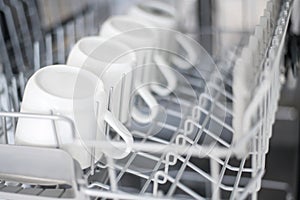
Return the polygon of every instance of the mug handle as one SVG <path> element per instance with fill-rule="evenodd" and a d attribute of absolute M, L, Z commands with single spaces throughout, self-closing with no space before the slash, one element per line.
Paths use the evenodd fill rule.
<path fill-rule="evenodd" d="M 104 121 L 109 124 L 124 141 L 125 141 L 126 145 L 126 149 L 120 149 L 114 146 L 114 147 L 106 153 L 111 157 L 115 159 L 121 159 L 127 156 L 131 151 L 133 144 L 133 137 L 132 135 L 124 125 L 109 111 L 107 109 L 104 116 Z"/>
<path fill-rule="evenodd" d="M 166 96 L 168 95 L 176 89 L 177 85 L 177 80 L 175 72 L 169 67 L 168 68 L 168 64 L 162 56 L 158 54 L 154 55 L 154 60 L 159 69 L 166 80 L 167 82 L 167 87 L 163 87 L 159 85 L 155 84 L 156 85 L 151 85 L 151 89 L 156 93 L 161 96 Z"/>
<path fill-rule="evenodd" d="M 137 91 L 138 95 L 140 96 L 150 109 L 150 117 L 141 112 L 136 106 L 133 106 L 131 116 L 132 114 L 133 119 L 141 123 L 149 123 L 156 117 L 158 113 L 158 109 L 159 105 L 156 100 L 150 92 L 148 87 L 142 87 L 144 88 L 139 88 Z"/>
<path fill-rule="evenodd" d="M 185 61 L 181 58 L 177 56 L 172 56 L 171 59 L 172 63 L 178 67 L 179 68 L 184 70 L 188 70 L 189 69 L 196 64 L 197 60 L 197 51 L 193 46 L 189 40 L 184 36 L 180 34 L 177 34 L 176 36 L 176 40 L 179 44 L 184 50 L 187 54 L 187 60 L 188 62 Z"/>

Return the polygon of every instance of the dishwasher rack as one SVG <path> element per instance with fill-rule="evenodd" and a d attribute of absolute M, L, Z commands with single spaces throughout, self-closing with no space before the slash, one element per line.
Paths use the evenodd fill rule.
<path fill-rule="evenodd" d="M 5 111 L 18 111 L 21 99 L 27 79 L 37 70 L 41 67 L 55 63 L 65 63 L 66 57 L 73 46 L 80 37 L 97 34 L 99 30 L 99 25 L 108 15 L 108 6 L 105 1 L 87 0 L 84 8 L 70 17 L 58 22 L 51 27 L 43 27 L 38 10 L 37 1 L 25 0 L 14 0 L 12 1 L 0 1 L 0 11 L 3 16 L 3 21 L 5 21 L 6 28 L 1 27 L 0 37 L 1 67 L 1 79 L 4 84 L 4 90 L 9 93 L 9 105 L 3 102 L 1 109 Z M 59 8 L 58 2 L 53 1 L 53 9 Z M 15 20 L 13 14 L 17 16 Z M 6 94 L 4 96 L 8 98 Z"/>
<path fill-rule="evenodd" d="M 265 13 L 251 38 L 255 37 L 259 38 L 257 50 L 260 54 L 257 59 L 243 52 L 249 51 L 250 44 L 237 47 L 227 54 L 226 58 L 217 63 L 217 67 L 211 69 L 204 78 L 197 75 L 201 74 L 201 67 L 182 74 L 193 87 L 180 89 L 177 96 L 156 97 L 165 110 L 167 117 L 166 123 L 156 122 L 154 129 L 138 129 L 133 121 L 127 124 L 135 138 L 131 154 L 123 160 L 113 160 L 108 157 L 103 157 L 89 169 L 84 171 L 86 182 L 82 180 L 74 180 L 78 185 L 78 191 L 86 197 L 100 197 L 104 199 L 169 199 L 173 198 L 218 199 L 257 199 L 257 193 L 261 186 L 261 182 L 265 169 L 265 159 L 277 108 L 281 85 L 283 81 L 281 64 L 284 53 L 284 46 L 292 5 L 292 0 L 284 0 L 280 5 L 278 1 L 269 1 Z M 1 134 L 5 139 L 4 143 L 12 144 L 17 119 L 21 117 L 47 119 L 53 121 L 62 120 L 74 127 L 71 121 L 63 116 L 49 115 L 28 114 L 6 111 L 18 111 L 19 97 L 23 90 L 28 75 L 21 72 L 8 78 L 7 73 L 2 79 L 4 84 L 1 95 L 1 114 Z M 241 118 L 236 119 L 235 105 L 240 99 L 235 96 L 234 85 L 236 81 L 235 69 L 239 67 L 253 67 L 252 62 L 258 70 L 257 79 L 251 99 Z M 45 60 L 48 65 L 54 62 L 63 62 L 64 58 L 59 56 L 66 55 L 68 51 L 66 46 L 57 47 L 58 52 L 57 61 L 53 60 L 53 38 L 50 34 L 45 37 L 45 48 L 40 48 L 40 42 L 35 42 L 33 46 L 34 55 L 32 72 L 41 67 L 40 61 Z M 57 45 L 67 44 L 64 37 L 64 30 L 74 29 L 74 23 L 73 28 L 67 29 L 63 26 L 57 29 Z M 94 147 L 105 146 L 102 142 L 85 141 Z M 239 133 L 234 126 L 234 120 L 238 120 L 243 129 Z M 125 145 L 117 138 L 111 142 L 117 145 Z M 7 193 L 0 190 L 0 198 L 5 198 Z M 43 51 L 48 52 L 45 59 L 40 57 Z M 196 102 L 190 101 L 194 94 L 198 97 Z M 241 60 L 255 60 L 245 64 Z M 16 199 L 20 197 L 16 191 Z M 61 194 L 56 198 L 62 198 Z"/>

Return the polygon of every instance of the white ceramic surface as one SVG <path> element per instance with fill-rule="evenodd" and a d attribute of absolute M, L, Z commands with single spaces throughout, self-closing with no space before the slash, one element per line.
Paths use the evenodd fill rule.
<path fill-rule="evenodd" d="M 161 71 L 168 84 L 166 88 L 164 88 L 158 85 L 153 85 L 152 88 L 157 94 L 164 96 L 168 95 L 175 90 L 177 85 L 176 76 L 175 72 L 165 67 L 174 65 L 181 69 L 185 70 L 189 69 L 196 64 L 197 58 L 197 51 L 193 44 L 193 40 L 189 39 L 178 31 L 176 16 L 176 11 L 172 6 L 160 1 L 153 1 L 142 1 L 137 4 L 133 6 L 129 9 L 128 14 L 133 17 L 145 22 L 145 24 L 149 23 L 152 25 L 149 27 L 154 27 L 158 36 L 158 48 L 161 49 L 158 53 L 159 54 L 154 56 L 154 59 Z M 183 54 L 182 56 L 180 49 L 181 47 L 186 53 L 186 58 L 182 58 Z"/>
<path fill-rule="evenodd" d="M 128 121 L 130 115 L 137 121 L 141 123 L 149 123 L 155 116 L 157 112 L 157 102 L 147 87 L 137 88 L 135 84 L 133 84 L 133 78 L 132 76 L 137 62 L 135 52 L 133 52 L 131 48 L 117 41 L 110 40 L 102 37 L 86 37 L 78 41 L 71 51 L 66 64 L 86 69 L 92 72 L 99 77 L 104 83 L 105 88 L 108 92 L 113 87 L 112 106 L 111 110 L 120 121 L 124 123 Z M 141 113 L 135 106 L 131 107 L 131 102 L 135 96 L 133 93 L 135 90 L 140 97 L 146 102 L 151 111 L 151 115 Z"/>
<path fill-rule="evenodd" d="M 108 123 L 121 137 L 127 144 L 127 149 L 109 148 L 105 150 L 96 149 L 96 161 L 104 153 L 114 158 L 118 159 L 127 156 L 130 152 L 133 141 L 132 136 L 126 128 L 107 110 L 108 96 L 104 89 L 104 86 L 101 80 L 93 74 L 85 70 L 65 65 L 51 65 L 43 68 L 37 71 L 28 81 L 25 90 L 21 107 L 21 112 L 39 114 L 51 114 L 62 115 L 71 119 L 74 123 L 76 131 L 74 138 L 70 127 L 66 122 L 58 121 L 54 122 L 50 120 L 40 119 L 36 119 L 20 118 L 17 125 L 15 140 L 16 144 L 23 145 L 49 147 L 58 147 L 56 136 L 59 140 L 59 146 L 71 154 L 73 158 L 79 161 L 82 168 L 90 167 L 91 161 L 91 156 L 94 156 L 90 147 L 85 146 L 85 141 L 101 141 L 106 140 L 105 131 L 105 123 Z M 81 145 L 74 145 L 74 139 L 78 139 L 81 141 Z"/>

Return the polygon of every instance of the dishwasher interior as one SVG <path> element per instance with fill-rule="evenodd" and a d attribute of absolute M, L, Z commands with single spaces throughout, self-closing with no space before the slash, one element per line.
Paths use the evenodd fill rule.
<path fill-rule="evenodd" d="M 158 1 L 146 0 L 0 0 L 0 62 L 1 66 L 0 79 L 1 83 L 0 104 L 0 199 L 298 199 L 298 117 L 297 72 L 300 48 L 297 30 L 299 2 L 295 0 L 162 0 Z M 145 125 L 131 118 L 123 124 L 129 131 L 133 139 L 128 155 L 117 160 L 104 153 L 98 158 L 92 156 L 89 167 L 82 169 L 79 163 L 63 150 L 58 131 L 61 123 L 66 124 L 74 137 L 72 144 L 80 146 L 82 142 L 93 151 L 109 149 L 111 144 L 115 147 L 123 147 L 127 144 L 107 122 L 104 129 L 108 141 L 86 140 L 77 137 L 73 121 L 59 112 L 41 113 L 33 113 L 21 112 L 22 102 L 27 83 L 32 75 L 46 66 L 57 64 L 65 64 L 70 53 L 79 40 L 88 36 L 99 36 L 101 25 L 112 16 L 120 16 L 128 14 L 128 10 L 136 5 L 147 5 L 147 2 L 158 2 L 174 12 L 177 28 L 178 38 L 183 37 L 193 46 L 195 59 L 187 60 L 188 54 L 183 44 L 179 51 L 179 65 L 172 66 L 178 83 L 172 92 L 167 95 L 152 94 L 159 105 L 157 117 Z M 37 120 L 33 126 L 37 126 L 42 121 L 49 122 L 54 131 L 57 145 L 53 147 L 32 147 L 24 145 L 17 145 L 15 139 L 18 123 L 24 120 Z M 133 103 L 142 113 L 151 113 L 142 97 L 136 97 Z M 108 110 L 112 109 L 113 102 L 117 101 L 121 105 L 124 99 L 113 98 L 115 87 L 108 91 Z M 152 10 L 156 15 L 160 15 L 159 7 Z M 179 66 L 188 64 L 192 66 L 187 69 Z M 120 84 L 124 84 L 124 75 Z M 161 31 L 171 32 L 165 29 Z"/>

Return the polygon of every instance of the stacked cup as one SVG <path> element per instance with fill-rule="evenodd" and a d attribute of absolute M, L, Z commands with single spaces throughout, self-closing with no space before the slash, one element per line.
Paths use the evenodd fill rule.
<path fill-rule="evenodd" d="M 129 132 L 117 119 L 111 112 L 107 110 L 108 96 L 101 80 L 96 76 L 88 71 L 65 65 L 55 65 L 45 67 L 37 71 L 28 81 L 25 90 L 21 107 L 21 112 L 28 113 L 62 115 L 71 119 L 74 123 L 76 131 L 75 139 L 79 139 L 82 143 L 78 145 L 73 144 L 74 138 L 71 128 L 66 122 L 55 122 L 43 119 L 19 119 L 16 132 L 15 140 L 16 144 L 50 147 L 60 147 L 70 153 L 80 164 L 82 168 L 88 168 L 91 164 L 91 160 L 98 160 L 103 153 L 117 159 L 127 156 L 131 149 L 130 148 L 133 142 L 132 136 Z M 105 134 L 105 123 L 109 124 L 125 142 L 127 146 L 125 149 L 113 148 L 113 146 L 106 148 L 101 152 L 98 148 L 95 152 L 83 142 L 97 140 L 103 141 L 107 140 Z"/>
<path fill-rule="evenodd" d="M 192 66 L 196 59 L 196 52 L 190 42 L 176 33 L 176 13 L 166 4 L 153 1 L 147 1 L 132 7 L 127 16 L 113 16 L 103 23 L 99 36 L 86 37 L 79 40 L 70 52 L 66 65 L 54 65 L 45 67 L 37 71 L 27 82 L 21 106 L 21 112 L 28 113 L 55 115 L 61 115 L 71 120 L 75 127 L 75 135 L 65 122 L 58 122 L 42 119 L 28 119 L 22 118 L 18 121 L 15 139 L 16 144 L 21 145 L 39 146 L 52 148 L 59 147 L 71 154 L 80 164 L 83 169 L 89 167 L 99 160 L 103 154 L 114 159 L 122 159 L 131 153 L 133 142 L 133 137 L 124 124 L 129 122 L 131 116 L 135 122 L 143 124 L 150 123 L 158 114 L 158 103 L 153 92 L 162 96 L 168 95 L 176 89 L 177 81 L 174 66 L 186 71 Z M 107 125 L 111 126 L 125 145 L 115 146 L 106 133 Z M 181 46 L 191 63 L 183 62 L 175 56 L 179 51 Z M 133 102 L 138 96 L 148 107 L 148 113 L 142 110 Z M 103 146 L 95 148 L 87 143 L 100 141 Z"/>

